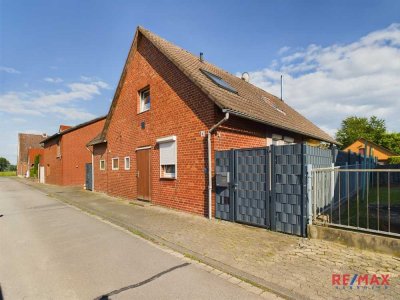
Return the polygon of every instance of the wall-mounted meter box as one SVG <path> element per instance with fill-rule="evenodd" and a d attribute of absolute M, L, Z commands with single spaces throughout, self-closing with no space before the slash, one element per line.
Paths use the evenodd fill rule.
<path fill-rule="evenodd" d="M 216 175 L 216 186 L 219 187 L 228 187 L 230 182 L 230 173 L 228 172 L 217 172 Z"/>

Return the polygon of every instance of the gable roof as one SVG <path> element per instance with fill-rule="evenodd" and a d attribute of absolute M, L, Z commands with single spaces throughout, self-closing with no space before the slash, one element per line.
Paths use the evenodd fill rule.
<path fill-rule="evenodd" d="M 126 73 L 127 67 L 137 48 L 139 36 L 144 36 L 182 72 L 213 101 L 220 108 L 225 112 L 229 112 L 243 118 L 251 119 L 257 122 L 280 128 L 297 133 L 312 138 L 332 143 L 337 143 L 335 140 L 322 130 L 277 97 L 219 68 L 212 64 L 205 61 L 201 61 L 198 57 L 139 26 L 136 32 L 117 88 L 103 130 L 95 143 L 105 142 L 109 124 L 113 114 Z M 215 75 L 221 79 L 236 91 L 236 93 L 217 84 L 207 74 L 207 72 Z"/>
<path fill-rule="evenodd" d="M 46 143 L 51 140 L 55 138 L 59 137 L 63 135 L 81 128 L 92 124 L 96 122 L 100 121 L 106 118 L 108 116 L 104 115 L 106 116 L 101 116 L 83 123 L 77 125 L 72 127 L 70 125 L 69 128 L 62 131 L 60 131 L 48 137 L 40 142 L 41 143 Z"/>
<path fill-rule="evenodd" d="M 364 138 L 359 138 L 350 145 L 349 146 L 345 148 L 345 150 L 349 148 L 358 141 L 365 145 L 366 142 L 367 144 L 367 146 L 372 146 L 372 148 L 376 149 L 385 154 L 389 156 L 398 156 L 398 154 L 374 142 L 367 140 Z"/>

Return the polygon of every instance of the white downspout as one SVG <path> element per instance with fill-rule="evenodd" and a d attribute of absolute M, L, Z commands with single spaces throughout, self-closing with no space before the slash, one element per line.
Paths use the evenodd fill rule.
<path fill-rule="evenodd" d="M 229 112 L 225 112 L 225 117 L 216 124 L 209 130 L 208 131 L 208 217 L 211 221 L 212 217 L 212 161 L 211 142 L 211 138 L 212 132 L 216 130 L 218 127 L 229 119 Z"/>

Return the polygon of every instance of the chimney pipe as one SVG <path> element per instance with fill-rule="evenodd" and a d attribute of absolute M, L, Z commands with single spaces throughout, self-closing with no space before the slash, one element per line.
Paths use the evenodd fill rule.
<path fill-rule="evenodd" d="M 200 62 L 204 62 L 203 55 L 202 51 L 201 53 L 200 51 Z"/>

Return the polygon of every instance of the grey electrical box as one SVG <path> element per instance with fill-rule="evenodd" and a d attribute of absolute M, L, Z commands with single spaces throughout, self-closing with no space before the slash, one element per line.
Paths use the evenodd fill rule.
<path fill-rule="evenodd" d="M 230 180 L 230 173 L 228 172 L 217 172 L 216 175 L 216 186 L 221 187 L 228 187 Z"/>

